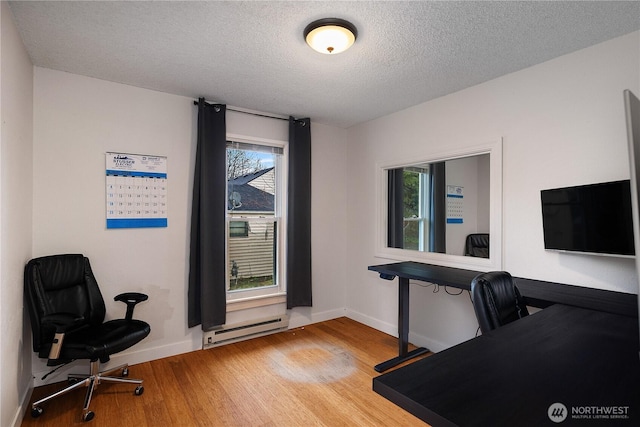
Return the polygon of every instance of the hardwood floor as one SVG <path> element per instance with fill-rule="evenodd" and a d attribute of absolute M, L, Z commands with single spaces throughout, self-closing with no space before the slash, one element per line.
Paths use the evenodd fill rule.
<path fill-rule="evenodd" d="M 96 417 L 86 424 L 80 421 L 85 389 L 80 389 L 43 404 L 44 413 L 38 418 L 31 418 L 29 407 L 22 423 L 22 427 L 39 426 L 64 426 L 85 425 L 93 427 L 134 426 L 138 427 L 195 426 L 421 426 L 423 422 L 372 391 L 372 379 L 377 375 L 372 366 L 397 355 L 397 339 L 347 318 L 340 318 L 284 332 L 211 349 L 198 351 L 130 366 L 130 377 L 144 379 L 145 392 L 140 396 L 133 396 L 134 385 L 102 383 L 93 395 L 91 407 Z M 64 383 L 35 388 L 32 399 L 36 400 L 59 389 Z M 78 363 L 79 372 L 85 366 Z"/>

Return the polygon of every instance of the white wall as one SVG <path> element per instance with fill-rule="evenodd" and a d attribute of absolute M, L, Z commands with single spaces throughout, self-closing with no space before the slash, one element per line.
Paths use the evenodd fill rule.
<path fill-rule="evenodd" d="M 557 253 L 544 250 L 539 194 L 541 189 L 629 178 L 622 91 L 627 88 L 640 94 L 640 32 L 615 39 L 349 129 L 348 140 L 349 179 L 348 250 L 352 267 L 348 269 L 347 304 L 350 316 L 393 334 L 397 334 L 397 284 L 379 279 L 367 266 L 389 261 L 374 257 L 375 216 L 363 214 L 376 210 L 375 177 L 375 162 L 389 162 L 395 159 L 420 158 L 503 137 L 503 268 L 518 276 L 637 294 L 636 275 L 633 260 Z M 432 289 L 412 286 L 410 340 L 437 350 L 443 349 L 475 336 L 477 325 L 468 293 L 453 297 L 442 291 L 433 295 Z"/>
<path fill-rule="evenodd" d="M 6 2 L 2 1 L 0 5 L 0 77 L 0 260 L 0 328 L 1 332 L 0 351 L 0 426 L 15 426 L 20 424 L 24 407 L 30 395 L 31 375 L 31 355 L 32 351 L 27 316 L 23 306 L 23 276 L 24 266 L 30 257 L 32 240 L 32 174 L 33 68 L 13 22 L 12 14 Z"/>
<path fill-rule="evenodd" d="M 36 67 L 34 82 L 34 256 L 78 251 L 89 257 L 105 298 L 109 318 L 124 315 L 124 306 L 113 301 L 113 296 L 123 291 L 134 290 L 149 294 L 150 300 L 136 307 L 136 316 L 151 323 L 151 335 L 133 348 L 111 359 L 115 362 L 135 363 L 202 348 L 200 328 L 187 328 L 187 294 L 190 205 L 195 154 L 197 110 L 192 99 Z M 313 247 L 313 276 L 314 308 L 292 309 L 291 324 L 295 326 L 343 315 L 345 304 L 346 249 L 345 232 L 346 216 L 344 178 L 346 167 L 345 131 L 312 123 Z M 106 230 L 105 225 L 105 156 L 107 151 L 168 156 L 168 228 Z M 287 123 L 228 112 L 228 133 L 272 139 L 287 139 Z M 257 310 L 230 313 L 229 324 L 255 314 Z M 46 369 L 43 362 L 34 357 L 34 372 Z M 265 312 L 284 311 L 284 307 L 270 306 Z M 50 378 L 54 381 L 62 378 L 63 372 Z"/>
<path fill-rule="evenodd" d="M 347 227 L 347 211 L 350 201 L 347 196 L 347 182 L 349 178 L 349 166 L 347 160 L 347 148 L 346 131 L 329 126 L 312 123 L 311 127 L 312 151 L 312 220 L 311 224 L 312 236 L 312 267 L 313 309 L 297 309 L 296 314 L 303 316 L 307 323 L 312 323 L 346 315 L 346 289 L 347 271 L 353 267 L 347 251 L 348 232 Z M 302 324 L 293 316 L 291 324 L 294 326 Z"/>
<path fill-rule="evenodd" d="M 488 213 L 490 209 L 488 190 L 489 186 L 489 154 L 456 159 L 446 162 L 446 185 L 463 186 L 462 210 L 463 214 L 463 224 L 456 223 L 446 224 L 446 254 L 464 256 L 466 236 L 472 233 L 489 233 Z"/>
<path fill-rule="evenodd" d="M 479 232 L 489 232 L 490 228 L 490 202 L 490 156 L 483 156 L 479 159 L 478 166 L 478 175 L 477 179 L 479 183 L 488 183 L 488 185 L 479 185 L 477 196 L 478 202 L 478 215 L 477 219 Z"/>

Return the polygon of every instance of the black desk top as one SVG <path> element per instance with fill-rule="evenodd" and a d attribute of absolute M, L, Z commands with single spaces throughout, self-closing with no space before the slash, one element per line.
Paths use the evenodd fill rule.
<path fill-rule="evenodd" d="M 469 290 L 472 279 L 482 272 L 476 271 L 468 270 L 407 261 L 381 265 L 369 266 L 368 270 L 375 271 L 385 276 L 390 279 L 396 276 L 411 279 L 432 282 L 440 285 Z"/>
<path fill-rule="evenodd" d="M 554 425 L 546 412 L 552 403 L 560 402 L 566 406 L 570 415 L 561 425 L 595 426 L 611 425 L 611 420 L 573 419 L 571 413 L 574 407 L 584 412 L 586 407 L 628 407 L 623 425 L 640 425 L 640 369 L 637 318 L 573 307 L 558 304 L 461 344 L 373 379 L 373 390 L 426 422 L 436 426 L 533 426 Z"/>
<path fill-rule="evenodd" d="M 540 308 L 546 308 L 553 304 L 558 303 L 629 316 L 638 316 L 638 295 L 611 291 L 524 278 L 514 277 L 514 282 L 528 305 Z M 425 281 L 466 290 L 470 290 L 470 285 L 473 278 L 482 272 L 477 271 L 413 262 L 400 262 L 388 264 L 371 266 L 367 269 L 380 273 L 381 277 L 391 279 L 396 276 L 411 279 Z"/>

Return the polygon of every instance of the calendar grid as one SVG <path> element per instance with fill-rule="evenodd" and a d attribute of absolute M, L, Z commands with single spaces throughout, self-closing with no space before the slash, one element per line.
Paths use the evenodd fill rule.
<path fill-rule="evenodd" d="M 447 205 L 446 220 L 447 224 L 462 224 L 464 221 L 464 190 L 462 186 L 447 185 Z"/>
<path fill-rule="evenodd" d="M 167 186 L 166 157 L 117 153 L 107 153 L 106 160 L 106 225 L 108 229 L 119 228 L 167 227 Z"/>

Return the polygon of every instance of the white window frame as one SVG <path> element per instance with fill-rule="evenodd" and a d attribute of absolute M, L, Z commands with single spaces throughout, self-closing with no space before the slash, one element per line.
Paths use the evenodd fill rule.
<path fill-rule="evenodd" d="M 418 222 L 418 248 L 420 251 L 424 251 L 428 245 L 429 233 L 429 226 L 430 220 L 428 214 L 430 207 L 428 193 L 430 188 L 429 183 L 428 169 L 420 168 L 416 167 L 410 172 L 418 174 L 418 185 L 419 183 L 418 194 L 419 198 L 418 205 L 418 217 L 405 217 L 402 219 L 406 222 Z"/>
<path fill-rule="evenodd" d="M 272 217 L 253 218 L 243 217 L 239 215 L 230 215 L 229 211 L 225 212 L 226 222 L 225 243 L 226 289 L 227 312 L 286 302 L 286 256 L 285 249 L 287 222 L 286 218 L 287 206 L 287 199 L 286 195 L 288 170 L 287 166 L 288 152 L 288 142 L 233 134 L 227 134 L 227 141 L 270 147 L 277 147 L 282 149 L 282 154 L 276 156 L 275 178 L 276 192 L 274 205 L 275 214 L 273 218 L 277 224 L 278 236 L 276 255 L 276 285 L 247 290 L 229 290 L 230 266 L 228 251 L 229 243 L 229 222 L 234 221 L 247 221 L 251 227 L 251 222 L 264 220 Z M 226 194 L 226 201 L 230 194 Z"/>

